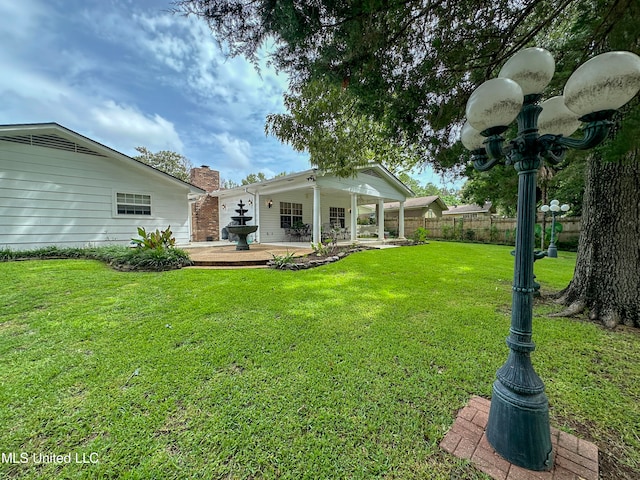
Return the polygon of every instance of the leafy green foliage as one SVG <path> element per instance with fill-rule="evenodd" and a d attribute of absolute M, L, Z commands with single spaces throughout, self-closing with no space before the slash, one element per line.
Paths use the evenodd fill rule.
<path fill-rule="evenodd" d="M 282 141 L 289 144 L 297 151 L 309 151 L 311 164 L 340 176 L 347 177 L 355 173 L 354 169 L 373 161 L 379 162 L 393 170 L 419 164 L 425 152 L 420 151 L 407 142 L 390 140 L 390 133 L 384 131 L 386 125 L 365 116 L 356 114 L 357 100 L 349 90 L 336 86 L 327 85 L 323 82 L 310 82 L 301 87 L 300 91 L 293 94 L 286 94 L 284 101 L 289 114 L 273 114 L 267 116 L 266 132 L 276 136 Z"/>
<path fill-rule="evenodd" d="M 464 202 L 472 204 L 483 205 L 489 198 L 492 202 L 492 204 L 502 215 L 515 217 L 517 206 L 518 176 L 516 175 L 512 166 L 498 165 L 486 172 L 479 172 L 475 170 L 470 166 L 467 169 L 467 174 L 469 179 L 462 188 L 462 197 Z"/>
<path fill-rule="evenodd" d="M 310 244 L 312 249 L 315 256 L 326 256 L 330 254 L 333 250 L 333 246 L 330 240 L 326 243 L 321 242 L 315 243 Z"/>
<path fill-rule="evenodd" d="M 146 232 L 145 227 L 138 227 L 138 235 L 142 238 L 133 238 L 132 241 L 139 248 L 144 249 L 153 249 L 160 250 L 172 248 L 175 246 L 175 241 L 169 225 L 166 230 L 161 231 L 157 229 L 153 232 Z"/>
<path fill-rule="evenodd" d="M 559 234 L 563 231 L 563 227 L 561 223 L 556 220 L 553 230 L 554 230 L 554 237 L 557 241 Z M 545 230 L 545 242 L 550 241 L 552 228 L 551 224 L 548 224 Z M 540 224 L 536 224 L 534 228 L 536 238 L 539 239 L 542 232 L 542 227 Z"/>
<path fill-rule="evenodd" d="M 153 167 L 188 183 L 190 177 L 189 174 L 190 170 L 193 166 L 189 159 L 176 152 L 163 150 L 154 153 L 144 147 L 139 146 L 135 149 L 141 154 L 133 158 Z"/>
<path fill-rule="evenodd" d="M 242 55 L 258 64 L 258 51 L 268 43 L 274 48 L 273 64 L 289 74 L 290 84 L 287 105 L 290 115 L 275 117 L 267 129 L 298 148 L 321 153 L 320 144 L 354 135 L 351 145 L 356 148 L 351 160 L 339 146 L 329 149 L 340 160 L 328 159 L 326 164 L 346 173 L 350 163 L 357 166 L 382 143 L 374 139 L 375 149 L 358 139 L 372 132 L 394 147 L 408 147 L 406 162 L 428 159 L 441 168 L 463 164 L 468 158 L 457 139 L 468 96 L 477 85 L 496 74 L 506 59 L 518 50 L 536 43 L 549 48 L 558 58 L 559 82 L 563 82 L 576 66 L 608 44 L 614 48 L 637 51 L 638 4 L 629 0 L 580 0 L 558 3 L 543 0 L 482 2 L 478 0 L 454 3 L 413 0 L 399 2 L 326 0 L 319 2 L 300 2 L 296 0 L 238 2 L 234 0 L 176 0 L 178 11 L 202 17 L 208 22 L 216 38 L 229 49 L 230 55 Z M 312 154 L 317 164 L 324 166 L 322 157 Z"/>
<path fill-rule="evenodd" d="M 273 266 L 277 269 L 283 269 L 287 266 L 295 262 L 295 252 L 287 252 L 288 253 L 282 255 L 272 254 L 272 258 L 271 262 Z"/>
<path fill-rule="evenodd" d="M 418 244 L 423 244 L 427 242 L 429 232 L 428 231 L 428 230 L 423 227 L 418 227 L 420 228 L 417 228 L 413 235 L 413 241 Z"/>
<path fill-rule="evenodd" d="M 32 250 L 24 250 L 18 251 L 7 249 L 0 250 L 0 262 L 35 259 L 91 259 L 103 261 L 117 270 L 135 270 L 160 271 L 178 269 L 192 264 L 187 252 L 177 248 L 132 248 L 124 246 L 111 245 L 100 247 L 74 248 L 75 247 L 65 248 L 53 246 Z"/>
<path fill-rule="evenodd" d="M 235 188 L 240 186 L 249 185 L 255 183 L 261 182 L 269 179 L 263 172 L 251 173 L 241 180 L 239 184 L 232 180 L 222 180 L 222 188 L 225 189 Z M 276 178 L 288 175 L 287 171 L 284 171 L 270 178 Z"/>

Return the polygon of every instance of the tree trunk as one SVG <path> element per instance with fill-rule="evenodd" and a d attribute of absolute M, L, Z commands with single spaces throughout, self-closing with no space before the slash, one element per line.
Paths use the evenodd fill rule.
<path fill-rule="evenodd" d="M 624 160 L 613 162 L 603 162 L 593 154 L 587 161 L 581 232 L 574 276 L 568 287 L 560 294 L 559 302 L 567 306 L 567 310 L 558 315 L 575 314 L 588 309 L 591 320 L 598 320 L 611 329 L 619 324 L 640 327 L 640 156 L 637 149 Z"/>

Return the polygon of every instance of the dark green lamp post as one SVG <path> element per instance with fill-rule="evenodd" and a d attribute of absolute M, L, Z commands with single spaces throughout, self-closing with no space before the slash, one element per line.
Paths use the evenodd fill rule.
<path fill-rule="evenodd" d="M 560 211 L 567 212 L 570 208 L 570 206 L 566 204 L 560 205 L 558 200 L 555 199 L 550 202 L 550 205 L 542 205 L 539 210 L 544 213 L 551 212 L 552 218 L 551 230 L 550 237 L 550 243 L 548 247 L 547 253 L 547 257 L 552 258 L 557 258 L 557 247 L 555 243 L 555 228 L 556 216 Z M 543 230 L 542 234 L 543 238 L 545 234 Z"/>
<path fill-rule="evenodd" d="M 530 355 L 535 348 L 532 338 L 534 279 L 534 230 L 536 210 L 536 175 L 544 159 L 554 164 L 563 159 L 568 148 L 581 149 L 593 148 L 605 139 L 613 123 L 611 119 L 616 110 L 633 98 L 640 88 L 640 57 L 630 52 L 609 52 L 593 58 L 578 68 L 568 80 L 562 97 L 555 97 L 539 104 L 542 92 L 553 76 L 555 69 L 554 59 L 548 51 L 538 48 L 527 48 L 517 53 L 506 62 L 496 79 L 489 80 L 476 89 L 469 98 L 466 110 L 467 121 L 462 130 L 461 139 L 466 148 L 472 151 L 473 164 L 479 171 L 488 170 L 501 161 L 514 166 L 519 176 L 516 239 L 511 325 L 506 342 L 510 350 L 506 363 L 497 371 L 486 432 L 488 440 L 497 453 L 512 463 L 530 470 L 550 470 L 553 462 L 547 397 L 544 392 L 544 384 L 532 367 Z M 507 141 L 501 136 L 515 118 L 519 132 L 513 140 Z M 569 138 L 584 121 L 583 139 Z"/>

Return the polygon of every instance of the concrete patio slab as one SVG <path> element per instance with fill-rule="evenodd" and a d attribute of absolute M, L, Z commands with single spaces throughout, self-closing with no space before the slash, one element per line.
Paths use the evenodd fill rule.
<path fill-rule="evenodd" d="M 264 267 L 271 258 L 275 255 L 281 256 L 293 253 L 295 257 L 305 255 L 313 251 L 308 244 L 304 243 L 295 244 L 251 244 L 249 250 L 237 251 L 234 243 L 226 242 L 215 242 L 215 245 L 200 244 L 182 248 L 188 252 L 193 262 L 195 267 L 224 267 L 228 268 L 249 267 Z"/>

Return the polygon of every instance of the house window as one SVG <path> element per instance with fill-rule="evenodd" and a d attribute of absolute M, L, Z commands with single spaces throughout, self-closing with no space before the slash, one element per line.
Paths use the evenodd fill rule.
<path fill-rule="evenodd" d="M 117 193 L 116 197 L 117 215 L 142 215 L 151 216 L 151 196 L 142 194 L 121 193 Z"/>
<path fill-rule="evenodd" d="M 294 226 L 299 223 L 302 223 L 302 204 L 297 203 L 285 202 L 280 202 L 280 220 L 281 228 L 290 228 Z"/>
<path fill-rule="evenodd" d="M 330 207 L 329 219 L 332 226 L 337 226 L 341 228 L 345 228 L 345 208 L 339 207 Z"/>

